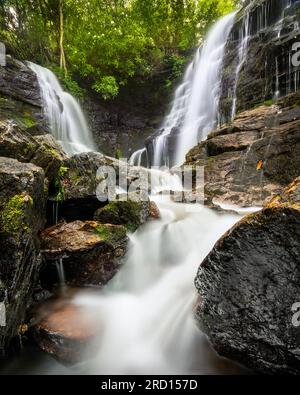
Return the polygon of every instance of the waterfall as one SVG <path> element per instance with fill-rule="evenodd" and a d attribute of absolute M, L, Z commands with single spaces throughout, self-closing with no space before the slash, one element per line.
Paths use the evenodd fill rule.
<path fill-rule="evenodd" d="M 147 152 L 146 148 L 143 148 L 133 153 L 129 161 L 129 165 L 134 166 L 139 166 L 139 168 L 142 164 L 143 155 L 146 154 L 147 154 Z"/>
<path fill-rule="evenodd" d="M 82 110 L 79 104 L 73 96 L 63 90 L 57 78 L 54 73 L 47 69 L 38 65 L 28 62 L 29 67 L 36 73 L 41 90 L 41 94 L 44 105 L 44 111 L 50 127 L 51 132 L 55 139 L 60 142 L 65 151 L 70 155 L 85 152 L 96 151 L 96 147 L 93 141 L 93 138 L 86 121 Z"/>
<path fill-rule="evenodd" d="M 222 78 L 221 68 L 223 61 L 225 46 L 230 32 L 234 22 L 235 12 L 226 16 L 216 23 L 208 34 L 202 47 L 199 48 L 192 63 L 188 67 L 182 83 L 176 91 L 173 103 L 170 112 L 165 119 L 162 128 L 162 133 L 154 140 L 154 155 L 153 162 L 155 166 L 167 165 L 168 166 L 179 165 L 183 163 L 187 152 L 199 142 L 205 139 L 210 131 L 216 126 L 220 93 L 221 76 Z M 170 159 L 168 141 L 175 136 L 176 144 L 176 151 L 174 159 Z"/>
<path fill-rule="evenodd" d="M 73 303 L 100 318 L 99 336 L 91 348 L 98 351 L 95 359 L 79 367 L 85 374 L 203 374 L 218 373 L 219 359 L 209 346 L 203 333 L 198 329 L 193 317 L 193 309 L 197 296 L 194 286 L 194 278 L 200 262 L 204 259 L 220 236 L 241 218 L 237 215 L 220 215 L 212 210 L 169 201 L 153 196 L 161 212 L 161 219 L 147 224 L 130 237 L 130 247 L 123 266 L 119 273 L 106 288 L 99 292 L 81 292 L 74 298 Z M 220 368 L 222 372 L 232 369 L 240 370 L 227 363 Z"/>

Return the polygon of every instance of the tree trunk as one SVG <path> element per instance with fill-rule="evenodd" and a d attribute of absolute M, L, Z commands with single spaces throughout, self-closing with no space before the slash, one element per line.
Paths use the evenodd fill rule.
<path fill-rule="evenodd" d="M 65 75 L 67 75 L 67 70 L 65 54 L 64 47 L 64 23 L 63 4 L 63 0 L 59 0 L 59 4 L 60 24 L 60 37 L 59 41 L 60 45 L 60 67 L 63 71 L 64 70 Z"/>

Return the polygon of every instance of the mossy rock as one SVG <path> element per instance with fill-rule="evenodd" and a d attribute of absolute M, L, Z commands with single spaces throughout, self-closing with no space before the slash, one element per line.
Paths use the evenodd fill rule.
<path fill-rule="evenodd" d="M 103 223 L 117 225 L 123 225 L 131 232 L 135 232 L 140 226 L 146 222 L 150 215 L 150 201 L 144 202 L 138 202 L 129 200 L 127 201 L 120 201 L 112 202 L 103 208 L 99 209 L 95 214 L 94 219 Z"/>
<path fill-rule="evenodd" d="M 6 233 L 15 234 L 29 231 L 28 210 L 33 204 L 33 200 L 31 196 L 26 194 L 13 196 L 6 204 L 0 214 L 0 228 L 2 232 Z"/>

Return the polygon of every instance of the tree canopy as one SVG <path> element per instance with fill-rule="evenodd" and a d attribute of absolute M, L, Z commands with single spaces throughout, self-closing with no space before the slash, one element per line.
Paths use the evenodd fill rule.
<path fill-rule="evenodd" d="M 87 80 L 93 89 L 105 99 L 116 97 L 121 86 L 127 84 L 131 78 L 147 78 L 157 72 L 168 63 L 174 72 L 174 78 L 178 75 L 190 50 L 196 47 L 212 22 L 221 16 L 231 11 L 236 5 L 237 1 L 233 0 L 1 0 L 0 5 L 0 40 L 4 41 L 20 58 L 33 60 L 45 65 L 53 64 L 59 66 L 67 80 L 75 74 Z"/>

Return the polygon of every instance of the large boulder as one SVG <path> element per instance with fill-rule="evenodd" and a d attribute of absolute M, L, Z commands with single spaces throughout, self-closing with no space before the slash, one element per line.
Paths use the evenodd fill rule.
<path fill-rule="evenodd" d="M 154 215 L 155 209 L 153 203 L 152 206 L 149 199 L 145 201 L 137 199 L 130 200 L 131 196 L 129 194 L 129 199 L 125 201 L 115 201 L 111 202 L 107 205 L 96 212 L 94 218 L 98 221 L 102 223 L 107 223 L 117 225 L 123 225 L 131 232 L 135 232 L 141 225 L 145 224 L 152 214 Z"/>
<path fill-rule="evenodd" d="M 201 328 L 209 337 L 214 347 L 221 355 L 238 361 L 250 368 L 263 373 L 300 374 L 300 332 L 293 322 L 293 316 L 296 311 L 293 307 L 300 302 L 300 194 L 300 183 L 299 178 L 280 196 L 274 198 L 263 210 L 244 219 L 224 235 L 201 265 L 196 278 L 196 285 L 199 295 L 199 299 L 196 309 L 196 318 Z"/>
<path fill-rule="evenodd" d="M 67 284 L 74 286 L 87 286 L 94 285 L 98 286 L 106 284 L 116 273 L 126 252 L 128 239 L 126 230 L 123 226 L 109 225 L 105 225 L 95 221 L 77 221 L 70 223 L 61 223 L 45 230 L 41 233 L 42 251 L 44 257 L 48 264 L 50 265 L 62 259 L 66 277 Z"/>
<path fill-rule="evenodd" d="M 30 305 L 32 290 L 39 272 L 41 259 L 37 234 L 44 226 L 45 218 L 44 173 L 42 169 L 32 164 L 24 164 L 12 159 L 0 158 L 0 248 L 1 252 L 0 261 L 0 300 L 4 303 L 6 311 L 6 326 L 0 328 L 0 352 L 8 346 L 11 339 L 19 334 L 19 329 L 23 322 L 27 308 Z"/>

